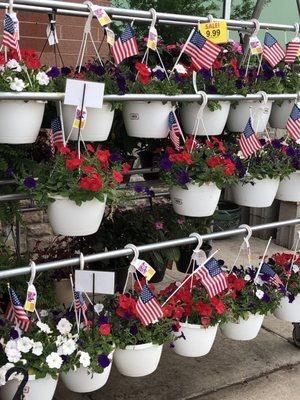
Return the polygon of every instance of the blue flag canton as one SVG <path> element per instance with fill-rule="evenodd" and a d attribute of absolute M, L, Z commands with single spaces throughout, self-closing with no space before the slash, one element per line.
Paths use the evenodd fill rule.
<path fill-rule="evenodd" d="M 292 110 L 292 111 L 290 115 L 291 119 L 293 119 L 295 121 L 299 119 L 300 119 L 300 109 L 295 103 Z"/>
<path fill-rule="evenodd" d="M 169 114 L 168 120 L 169 128 L 175 123 L 176 123 L 176 120 L 173 112 L 171 111 Z"/>
<path fill-rule="evenodd" d="M 190 44 L 191 43 L 200 49 L 205 45 L 206 41 L 205 37 L 200 34 L 196 31 L 195 31 L 192 36 L 190 40 Z"/>
<path fill-rule="evenodd" d="M 14 290 L 10 288 L 9 291 L 10 291 L 10 295 L 12 302 L 15 307 L 22 307 L 22 305 L 17 296 Z"/>
<path fill-rule="evenodd" d="M 211 258 L 206 264 L 205 262 L 205 267 L 208 271 L 210 275 L 211 276 L 213 277 L 219 275 L 222 271 L 222 270 L 219 265 L 218 261 L 214 258 Z"/>
<path fill-rule="evenodd" d="M 264 262 L 262 265 L 261 270 L 260 268 L 260 273 L 268 275 L 271 277 L 275 276 L 275 272 L 274 271 L 269 265 L 269 264 Z"/>
<path fill-rule="evenodd" d="M 270 48 L 271 47 L 277 43 L 277 40 L 268 32 L 266 32 L 264 40 L 264 45 Z"/>
<path fill-rule="evenodd" d="M 127 26 L 123 32 L 120 37 L 122 42 L 124 43 L 125 42 L 133 38 L 135 35 L 134 31 L 131 26 Z"/>
<path fill-rule="evenodd" d="M 251 120 L 249 119 L 243 133 L 246 138 L 249 138 L 252 134 L 253 136 L 254 132 L 251 122 Z"/>
<path fill-rule="evenodd" d="M 58 132 L 62 130 L 60 119 L 59 117 L 55 117 L 51 122 L 51 128 L 53 132 L 54 133 Z"/>
<path fill-rule="evenodd" d="M 147 285 L 144 285 L 142 289 L 140 297 L 143 303 L 147 303 L 149 301 L 154 298 L 154 296 L 150 290 Z"/>
<path fill-rule="evenodd" d="M 14 23 L 12 19 L 9 14 L 5 14 L 4 29 L 4 30 L 13 35 L 15 33 L 14 30 Z"/>

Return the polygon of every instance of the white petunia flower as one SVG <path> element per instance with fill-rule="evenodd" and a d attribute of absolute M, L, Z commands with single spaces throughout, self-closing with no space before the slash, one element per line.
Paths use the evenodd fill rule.
<path fill-rule="evenodd" d="M 261 290 L 260 289 L 256 290 L 256 293 L 255 293 L 258 298 L 261 299 L 263 298 L 264 294 L 265 293 Z"/>
<path fill-rule="evenodd" d="M 45 72 L 38 72 L 38 74 L 36 76 L 36 80 L 37 80 L 39 84 L 44 86 L 48 85 L 50 80 L 48 76 Z"/>
<path fill-rule="evenodd" d="M 86 368 L 90 366 L 90 355 L 86 352 L 80 352 L 80 356 L 79 361 L 81 365 L 82 363 L 82 366 Z"/>
<path fill-rule="evenodd" d="M 55 342 L 56 346 L 59 347 L 67 340 L 64 336 L 60 335 L 58 336 L 57 337 L 57 338 Z"/>
<path fill-rule="evenodd" d="M 243 153 L 241 152 L 243 151 L 238 151 L 237 156 L 241 159 L 245 159 L 245 157 Z"/>
<path fill-rule="evenodd" d="M 32 348 L 32 353 L 38 356 L 40 356 L 43 352 L 43 344 L 40 342 L 34 342 Z"/>
<path fill-rule="evenodd" d="M 22 71 L 22 67 L 21 66 L 15 59 L 13 59 L 9 60 L 6 64 L 6 68 L 13 70 L 17 72 L 21 72 Z"/>
<path fill-rule="evenodd" d="M 154 72 L 159 71 L 164 72 L 164 69 L 160 66 L 159 65 L 155 66 L 152 70 Z"/>
<path fill-rule="evenodd" d="M 17 349 L 23 353 L 28 353 L 31 349 L 33 344 L 32 340 L 27 337 L 21 337 L 17 342 Z"/>
<path fill-rule="evenodd" d="M 50 325 L 45 324 L 47 323 L 43 323 L 40 321 L 38 321 L 37 324 L 36 324 L 41 331 L 48 334 L 51 334 L 52 332 L 49 326 Z"/>
<path fill-rule="evenodd" d="M 293 272 L 295 273 L 299 272 L 299 266 L 294 264 L 292 268 Z"/>
<path fill-rule="evenodd" d="M 49 314 L 50 313 L 46 310 L 44 309 L 40 311 L 40 316 L 43 318 L 48 316 Z"/>
<path fill-rule="evenodd" d="M 7 371 L 15 366 L 13 365 L 15 364 L 9 363 L 8 363 L 4 365 L 0 368 L 0 386 L 1 386 L 5 385 L 6 381 L 5 376 Z"/>
<path fill-rule="evenodd" d="M 25 84 L 23 80 L 15 77 L 10 84 L 10 89 L 14 91 L 21 92 L 25 88 Z"/>
<path fill-rule="evenodd" d="M 101 313 L 104 308 L 104 305 L 100 303 L 97 303 L 96 305 L 95 303 L 94 310 L 97 314 Z"/>
<path fill-rule="evenodd" d="M 186 68 L 181 64 L 177 64 L 174 68 L 175 71 L 179 74 L 186 74 L 187 72 Z"/>
<path fill-rule="evenodd" d="M 22 356 L 20 351 L 16 348 L 7 348 L 6 346 L 5 351 L 6 355 L 9 362 L 14 363 L 15 363 L 19 362 Z"/>
<path fill-rule="evenodd" d="M 57 328 L 61 335 L 65 335 L 69 333 L 71 331 L 72 327 L 72 325 L 66 318 L 62 318 L 57 325 Z"/>
<path fill-rule="evenodd" d="M 60 353 L 58 354 L 69 355 L 73 354 L 77 347 L 75 341 L 71 339 L 70 339 L 63 343 L 58 352 Z"/>
<path fill-rule="evenodd" d="M 246 281 L 250 281 L 251 279 L 250 275 L 248 274 L 247 273 L 244 277 L 245 282 Z"/>
<path fill-rule="evenodd" d="M 60 369 L 61 366 L 63 362 L 63 360 L 58 353 L 52 352 L 51 354 L 46 357 L 46 362 L 49 367 L 49 368 L 54 369 Z"/>

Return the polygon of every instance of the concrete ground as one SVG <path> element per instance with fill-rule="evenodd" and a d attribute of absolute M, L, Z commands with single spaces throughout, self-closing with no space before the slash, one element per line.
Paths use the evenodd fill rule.
<path fill-rule="evenodd" d="M 291 342 L 292 324 L 280 321 L 269 315 L 265 320 L 262 328 L 257 338 L 248 342 L 238 342 L 227 339 L 219 332 L 211 352 L 206 356 L 198 358 L 189 358 L 178 356 L 168 346 L 164 349 L 159 367 L 152 375 L 142 378 L 127 378 L 119 374 L 113 365 L 111 376 L 106 386 L 96 392 L 86 395 L 81 395 L 69 392 L 60 383 L 55 396 L 55 400 L 173 400 L 275 400 L 300 400 L 300 351 Z M 213 242 L 213 248 L 220 248 L 219 256 L 229 265 L 234 261 L 242 238 L 232 238 Z M 267 242 L 259 239 L 251 239 L 253 259 L 257 259 L 263 252 Z M 176 271 L 168 271 L 165 281 L 177 279 L 182 276 Z M 268 254 L 285 250 L 281 246 L 271 245 Z"/>

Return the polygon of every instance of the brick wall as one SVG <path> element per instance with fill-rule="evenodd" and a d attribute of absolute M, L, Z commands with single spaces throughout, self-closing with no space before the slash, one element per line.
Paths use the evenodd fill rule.
<path fill-rule="evenodd" d="M 76 62 L 82 38 L 83 29 L 86 19 L 81 17 L 63 16 L 57 16 L 57 31 L 59 42 L 59 47 L 65 66 L 73 66 Z M 33 49 L 40 53 L 46 40 L 46 28 L 49 20 L 47 14 L 19 11 L 18 16 L 20 23 L 20 30 L 21 36 L 20 45 L 21 49 Z M 95 19 L 92 24 L 92 34 L 98 48 L 103 37 L 102 29 Z M 48 65 L 54 65 L 55 61 L 53 52 L 53 48 L 47 45 L 42 57 L 42 62 Z M 85 61 L 95 55 L 91 43 L 88 43 Z M 101 50 L 101 56 L 105 58 L 109 49 L 104 41 Z M 107 6 L 110 4 L 109 0 L 93 1 L 100 5 Z M 78 3 L 82 3 L 82 0 L 72 0 L 72 2 Z M 3 11 L 0 16 L 3 18 Z"/>

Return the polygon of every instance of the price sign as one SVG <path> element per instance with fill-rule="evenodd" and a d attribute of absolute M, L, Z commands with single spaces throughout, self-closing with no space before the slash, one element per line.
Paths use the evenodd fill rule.
<path fill-rule="evenodd" d="M 204 23 L 200 23 L 198 26 L 199 31 L 204 37 L 212 42 L 217 44 L 220 43 L 227 43 L 228 41 L 228 34 L 227 25 L 226 21 L 222 20 L 217 20 L 212 22 Z"/>
<path fill-rule="evenodd" d="M 111 24 L 111 20 L 107 13 L 106 14 L 105 10 L 100 7 L 96 5 L 92 5 L 92 10 L 98 21 L 101 26 L 104 26 L 109 24 L 110 22 Z"/>
<path fill-rule="evenodd" d="M 249 40 L 249 45 L 251 54 L 254 55 L 261 54 L 263 51 L 263 49 L 260 41 L 257 36 L 251 36 Z"/>
<path fill-rule="evenodd" d="M 157 46 L 158 37 L 156 28 L 154 27 L 150 27 L 149 33 L 147 41 L 147 48 L 149 48 L 153 50 L 156 50 Z"/>

